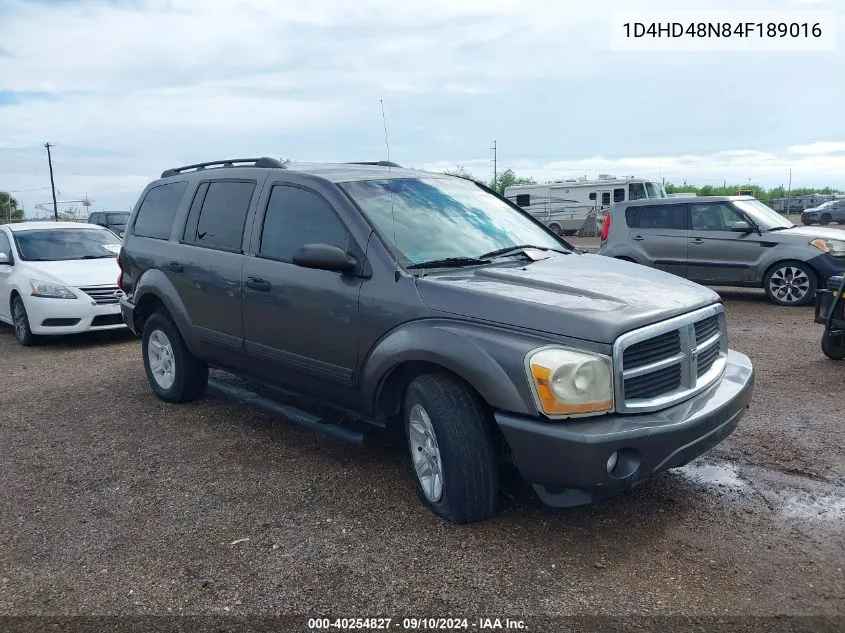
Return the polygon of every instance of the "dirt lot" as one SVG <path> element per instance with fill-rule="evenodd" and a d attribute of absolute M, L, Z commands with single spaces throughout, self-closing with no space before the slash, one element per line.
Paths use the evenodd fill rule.
<path fill-rule="evenodd" d="M 28 350 L 18 345 L 8 327 L 0 326 L 0 355 L 3 381 L 0 402 L 0 614 L 329 613 L 340 616 L 415 615 L 663 614 L 734 615 L 807 614 L 845 615 L 845 426 L 843 422 L 845 365 L 825 360 L 819 349 L 820 327 L 812 324 L 811 309 L 773 308 L 756 291 L 725 291 L 731 346 L 751 355 L 759 376 L 752 407 L 737 432 L 703 459 L 659 477 L 635 491 L 593 506 L 567 510 L 546 509 L 514 475 L 505 478 L 500 514 L 486 523 L 458 527 L 442 522 L 417 503 L 403 446 L 389 443 L 361 449 L 306 431 L 214 394 L 192 405 L 169 405 L 154 399 L 143 373 L 137 341 L 126 335 L 101 335 L 53 341 Z"/>

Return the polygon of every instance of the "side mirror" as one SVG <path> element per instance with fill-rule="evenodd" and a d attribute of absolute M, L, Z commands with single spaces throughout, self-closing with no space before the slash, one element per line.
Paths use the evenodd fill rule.
<path fill-rule="evenodd" d="M 743 221 L 732 222 L 731 231 L 736 232 L 746 233 L 750 233 L 752 230 L 750 226 L 747 222 Z"/>
<path fill-rule="evenodd" d="M 12 262 L 8 254 L 0 252 L 0 265 L 12 265 Z"/>
<path fill-rule="evenodd" d="M 357 266 L 357 261 L 338 246 L 324 243 L 303 245 L 293 254 L 292 263 L 300 267 L 338 272 L 349 272 Z"/>

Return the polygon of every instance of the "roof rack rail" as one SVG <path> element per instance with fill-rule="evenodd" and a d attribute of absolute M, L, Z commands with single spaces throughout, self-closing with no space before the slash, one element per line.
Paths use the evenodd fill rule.
<path fill-rule="evenodd" d="M 233 159 L 199 163 L 166 170 L 162 173 L 161 178 L 169 177 L 189 171 L 200 171 L 210 167 L 234 167 L 238 166 L 243 167 L 274 168 L 286 168 L 285 164 L 275 158 L 267 157 L 261 157 L 257 158 Z"/>
<path fill-rule="evenodd" d="M 402 168 L 401 165 L 391 161 L 373 161 L 369 162 L 354 161 L 346 164 L 376 166 L 389 167 Z"/>

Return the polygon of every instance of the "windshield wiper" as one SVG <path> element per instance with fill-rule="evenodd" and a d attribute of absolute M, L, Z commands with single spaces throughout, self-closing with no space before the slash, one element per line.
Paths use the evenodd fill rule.
<path fill-rule="evenodd" d="M 456 267 L 491 263 L 489 259 L 470 257 L 448 257 L 450 258 L 438 259 L 417 263 L 406 266 L 407 269 L 418 269 L 444 267 Z"/>
<path fill-rule="evenodd" d="M 535 249 L 545 251 L 552 251 L 563 254 L 569 254 L 569 251 L 565 251 L 551 248 L 527 244 L 523 245 L 519 245 L 498 249 L 484 254 L 479 257 L 483 259 L 502 256 L 514 253 L 514 254 L 527 249 Z"/>

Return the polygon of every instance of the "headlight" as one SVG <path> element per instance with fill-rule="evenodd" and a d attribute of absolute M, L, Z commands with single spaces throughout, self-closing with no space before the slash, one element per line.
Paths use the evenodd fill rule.
<path fill-rule="evenodd" d="M 558 347 L 545 347 L 530 352 L 526 357 L 525 365 L 538 408 L 547 415 L 553 417 L 568 417 L 582 415 L 592 415 L 610 411 L 613 407 L 613 391 L 612 362 L 610 358 L 604 355 Z"/>
<path fill-rule="evenodd" d="M 811 241 L 810 245 L 815 247 L 824 252 L 836 257 L 845 257 L 845 241 L 833 239 L 818 238 Z"/>
<path fill-rule="evenodd" d="M 47 298 L 70 299 L 75 299 L 78 297 L 71 290 L 63 286 L 50 282 L 35 280 L 30 280 L 32 296 Z"/>

